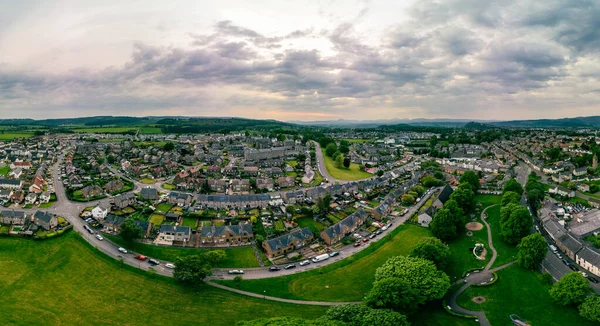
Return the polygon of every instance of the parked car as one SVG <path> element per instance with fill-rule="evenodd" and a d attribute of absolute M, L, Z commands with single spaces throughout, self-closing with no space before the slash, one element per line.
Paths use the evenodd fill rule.
<path fill-rule="evenodd" d="M 571 265 L 570 264 L 566 259 L 562 259 L 562 262 L 567 266 Z"/>
<path fill-rule="evenodd" d="M 273 266 L 269 268 L 270 273 L 271 272 L 275 272 L 280 270 L 280 268 L 276 266 Z"/>
<path fill-rule="evenodd" d="M 121 247 L 120 248 L 119 246 L 118 251 L 122 253 L 127 254 L 128 252 L 125 248 Z"/>
<path fill-rule="evenodd" d="M 339 255 L 341 253 L 337 252 L 332 252 L 328 255 L 331 257 L 334 257 Z"/>
<path fill-rule="evenodd" d="M 137 254 L 133 257 L 136 259 L 143 261 L 144 261 L 148 258 L 146 256 L 139 254 Z"/>
<path fill-rule="evenodd" d="M 580 272 L 583 277 L 586 278 L 589 276 L 586 272 Z"/>
<path fill-rule="evenodd" d="M 556 252 L 555 255 L 560 259 L 562 259 L 562 255 L 560 253 Z"/>
<path fill-rule="evenodd" d="M 369 238 L 370 239 L 371 239 L 375 238 L 377 234 L 374 233 L 370 235 Z"/>
<path fill-rule="evenodd" d="M 160 262 L 154 259 L 149 259 L 149 263 L 152 265 L 160 265 Z"/>
<path fill-rule="evenodd" d="M 361 245 L 361 242 L 355 242 L 354 245 L 354 247 L 357 247 Z"/>
<path fill-rule="evenodd" d="M 299 263 L 300 266 L 305 266 L 310 264 L 310 261 L 309 260 L 305 260 Z"/>
<path fill-rule="evenodd" d="M 230 270 L 229 269 L 228 274 L 233 274 L 231 275 L 238 274 L 244 274 L 244 271 L 242 270 Z"/>
<path fill-rule="evenodd" d="M 95 236 L 99 241 L 103 241 L 105 239 L 99 234 L 98 234 Z"/>
<path fill-rule="evenodd" d="M 578 269 L 575 265 L 571 264 L 569 264 L 568 267 L 574 271 L 578 271 Z"/>
<path fill-rule="evenodd" d="M 382 233 L 382 230 L 378 230 L 374 232 L 376 233 L 374 234 L 378 235 Z"/>
<path fill-rule="evenodd" d="M 589 276 L 588 275 L 588 280 L 592 282 L 593 283 L 599 283 L 599 282 L 596 278 Z"/>
<path fill-rule="evenodd" d="M 165 267 L 170 269 L 174 269 L 175 267 L 175 265 L 171 263 L 167 263 L 166 265 L 165 263 Z M 242 272 L 243 274 L 243 271 Z"/>
<path fill-rule="evenodd" d="M 285 266 L 284 265 L 284 269 L 291 269 L 296 268 L 296 265 L 294 264 L 290 264 Z"/>

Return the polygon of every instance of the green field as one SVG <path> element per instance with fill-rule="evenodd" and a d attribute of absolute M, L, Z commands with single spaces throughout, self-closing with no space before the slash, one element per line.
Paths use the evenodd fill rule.
<path fill-rule="evenodd" d="M 248 280 L 242 281 L 240 289 L 261 294 L 266 290 L 268 295 L 291 299 L 325 301 L 360 301 L 371 288 L 374 280 L 375 270 L 392 256 L 408 254 L 413 245 L 417 243 L 420 238 L 431 236 L 429 229 L 411 225 L 401 225 L 393 231 L 389 240 L 381 239 L 377 242 L 370 242 L 370 247 L 356 254 L 335 263 L 313 270 L 287 276 L 264 279 Z M 218 281 L 218 283 L 234 287 L 233 281 Z"/>
<path fill-rule="evenodd" d="M 156 210 L 161 211 L 166 213 L 167 212 L 173 207 L 173 205 L 168 203 L 160 203 L 156 208 Z"/>
<path fill-rule="evenodd" d="M 509 315 L 516 314 L 532 325 L 596 325 L 596 324 L 579 316 L 577 310 L 573 307 L 563 307 L 554 303 L 548 293 L 549 287 L 543 284 L 538 277 L 539 273 L 523 269 L 516 266 L 512 266 L 498 272 L 499 279 L 494 285 L 487 287 L 471 287 L 459 296 L 457 303 L 466 309 L 473 310 L 483 310 L 492 325 L 510 325 Z M 470 300 L 476 296 L 483 296 L 486 300 L 483 304 L 477 304 Z"/>
<path fill-rule="evenodd" d="M 321 233 L 320 232 L 326 228 L 326 226 L 321 223 L 317 221 L 314 221 L 313 218 L 309 217 L 302 217 L 295 220 L 297 222 L 299 227 L 309 227 L 313 233 L 317 236 Z"/>
<path fill-rule="evenodd" d="M 9 174 L 10 172 L 10 166 L 6 165 L 8 166 L 0 167 L 0 175 L 5 176 Z"/>
<path fill-rule="evenodd" d="M 141 128 L 140 126 L 140 134 L 161 134 L 162 132 L 161 128 L 157 127 L 142 126 Z"/>
<path fill-rule="evenodd" d="M 360 144 L 365 143 L 371 141 L 370 139 L 350 139 L 346 138 L 342 140 L 345 140 L 352 144 Z"/>
<path fill-rule="evenodd" d="M 147 184 L 152 184 L 156 182 L 152 179 L 147 178 L 143 178 L 139 181 L 142 183 Z"/>
<path fill-rule="evenodd" d="M 184 217 L 183 220 L 182 225 L 184 226 L 188 226 L 193 229 L 197 228 L 196 227 L 196 223 L 197 219 L 195 218 Z"/>
<path fill-rule="evenodd" d="M 116 236 L 107 234 L 105 237 L 120 245 L 137 253 L 143 254 L 147 256 L 172 262 L 178 257 L 198 254 L 204 251 L 214 250 L 216 249 L 185 248 L 158 246 L 140 243 L 137 242 L 131 245 L 125 242 L 120 238 Z M 219 264 L 214 267 L 223 268 L 245 268 L 260 267 L 253 250 L 251 247 L 239 247 L 235 248 L 229 248 L 223 249 L 226 254 L 226 258 Z"/>
<path fill-rule="evenodd" d="M 312 319 L 321 316 L 328 307 L 285 304 L 237 295 L 205 285 L 198 288 L 183 287 L 173 283 L 171 279 L 151 275 L 128 266 L 122 267 L 115 261 L 96 251 L 72 232 L 62 237 L 42 242 L 12 238 L 0 238 L 0 305 L 0 319 L 3 325 L 160 325 L 186 324 L 235 325 L 238 321 L 255 319 L 264 316 L 294 316 Z"/>
<path fill-rule="evenodd" d="M 8 131 L 10 132 L 0 133 L 0 141 L 10 141 L 16 138 L 29 138 L 33 136 L 33 132 L 16 132 Z"/>
<path fill-rule="evenodd" d="M 135 127 L 99 127 L 95 128 L 85 128 L 73 129 L 73 132 L 80 133 L 125 133 L 129 131 L 135 131 L 139 128 Z"/>
<path fill-rule="evenodd" d="M 102 143 L 110 143 L 121 142 L 125 140 L 122 138 L 105 138 L 103 139 L 99 139 L 99 142 Z"/>
<path fill-rule="evenodd" d="M 337 168 L 332 158 L 325 155 L 325 151 L 322 150 L 326 168 L 329 174 L 334 178 L 342 180 L 357 180 L 364 179 L 374 176 L 368 172 L 360 171 L 360 167 L 357 163 L 352 163 L 348 169 L 344 168 Z"/>
<path fill-rule="evenodd" d="M 504 242 L 501 235 L 500 230 L 500 206 L 494 206 L 496 207 L 489 208 L 486 212 L 488 216 L 487 221 L 491 228 L 493 241 L 498 254 L 497 258 L 492 267 L 497 267 L 505 264 L 515 260 L 518 252 L 517 246 L 510 245 Z"/>
<path fill-rule="evenodd" d="M 149 219 L 148 222 L 152 223 L 154 225 L 159 226 L 164 221 L 165 217 L 165 215 L 159 214 L 152 214 Z"/>

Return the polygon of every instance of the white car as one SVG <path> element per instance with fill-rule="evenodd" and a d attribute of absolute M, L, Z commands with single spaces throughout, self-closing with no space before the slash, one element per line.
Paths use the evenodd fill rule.
<path fill-rule="evenodd" d="M 228 274 L 244 274 L 244 271 L 242 270 L 232 270 L 228 271 Z"/>
<path fill-rule="evenodd" d="M 99 241 L 103 241 L 105 239 L 99 234 L 98 234 L 95 236 Z"/>
<path fill-rule="evenodd" d="M 309 260 L 305 260 L 299 263 L 300 266 L 305 266 L 310 264 L 310 261 Z"/>
<path fill-rule="evenodd" d="M 125 248 L 121 247 L 119 247 L 118 250 L 119 251 L 122 253 L 127 254 L 128 252 Z"/>
<path fill-rule="evenodd" d="M 175 267 L 175 265 L 171 263 L 167 263 L 166 265 L 165 263 L 165 267 L 170 269 L 174 269 Z"/>

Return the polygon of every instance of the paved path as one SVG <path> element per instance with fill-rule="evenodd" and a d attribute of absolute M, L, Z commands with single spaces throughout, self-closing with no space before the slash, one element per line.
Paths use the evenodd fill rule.
<path fill-rule="evenodd" d="M 483 311 L 473 311 L 462 308 L 456 302 L 457 297 L 473 284 L 480 284 L 490 282 L 493 278 L 493 273 L 504 268 L 511 266 L 514 262 L 514 261 L 504 265 L 491 269 L 490 269 L 497 257 L 497 252 L 493 245 L 493 240 L 491 232 L 491 228 L 484 217 L 487 209 L 498 205 L 491 205 L 484 209 L 481 214 L 481 219 L 487 228 L 488 240 L 488 245 L 492 252 L 492 257 L 486 266 L 482 271 L 475 273 L 475 272 L 462 279 L 456 281 L 451 285 L 456 285 L 464 282 L 464 285 L 448 297 L 447 298 L 447 303 L 450 307 L 452 311 L 467 315 L 472 315 L 477 317 L 480 325 L 488 326 L 491 325 L 487 319 Z"/>
<path fill-rule="evenodd" d="M 220 289 L 244 295 L 262 299 L 281 302 L 294 304 L 307 305 L 328 306 L 332 306 L 346 304 L 360 304 L 363 302 L 330 302 L 312 301 L 296 300 L 286 299 L 268 296 L 254 293 L 240 290 L 229 287 L 215 283 L 211 281 L 206 281 L 207 284 Z"/>

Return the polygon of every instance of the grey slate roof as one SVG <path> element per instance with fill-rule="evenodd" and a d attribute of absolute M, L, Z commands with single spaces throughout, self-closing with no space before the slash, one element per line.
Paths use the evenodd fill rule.
<path fill-rule="evenodd" d="M 305 228 L 301 228 L 293 230 L 289 233 L 283 235 L 273 239 L 267 240 L 267 246 L 273 251 L 288 247 L 293 244 L 294 240 L 300 241 L 304 241 L 314 236 L 313 232 L 307 227 L 303 227 Z"/>

